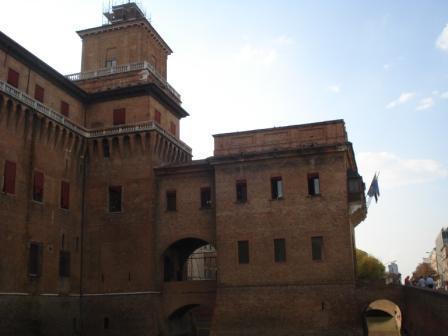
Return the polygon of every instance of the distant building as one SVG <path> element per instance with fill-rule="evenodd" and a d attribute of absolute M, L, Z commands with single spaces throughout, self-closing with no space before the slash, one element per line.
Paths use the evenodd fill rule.
<path fill-rule="evenodd" d="M 392 274 L 399 274 L 398 268 L 398 264 L 397 266 L 396 262 L 391 262 L 388 266 L 388 272 Z"/>
<path fill-rule="evenodd" d="M 448 227 L 446 228 L 442 228 L 437 236 L 436 241 L 435 251 L 436 259 L 436 267 L 435 271 L 439 274 L 440 278 L 439 280 L 441 286 L 445 286 L 448 282 Z"/>

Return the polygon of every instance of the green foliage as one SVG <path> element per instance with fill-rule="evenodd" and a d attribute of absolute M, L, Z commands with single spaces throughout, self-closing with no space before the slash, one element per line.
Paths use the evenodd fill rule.
<path fill-rule="evenodd" d="M 357 275 L 358 279 L 363 280 L 379 280 L 384 279 L 385 273 L 385 266 L 376 258 L 361 250 L 357 249 L 356 248 L 357 271 Z"/>

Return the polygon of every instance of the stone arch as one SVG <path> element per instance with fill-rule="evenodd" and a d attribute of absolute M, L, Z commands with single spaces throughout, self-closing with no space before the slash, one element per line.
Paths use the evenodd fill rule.
<path fill-rule="evenodd" d="M 394 302 L 387 299 L 378 299 L 367 305 L 363 312 L 364 328 L 365 335 L 379 335 L 378 332 L 382 332 L 386 335 L 400 335 L 402 324 L 402 309 Z"/>
<path fill-rule="evenodd" d="M 186 336 L 207 335 L 209 334 L 210 326 L 213 315 L 213 307 L 202 303 L 199 302 L 195 303 L 184 305 L 176 309 L 168 315 L 169 336 Z"/>
<path fill-rule="evenodd" d="M 216 279 L 216 270 L 213 275 L 205 276 L 212 273 L 206 271 L 216 269 L 216 250 L 211 242 L 201 238 L 187 237 L 178 240 L 165 247 L 161 256 L 162 274 L 164 283 L 165 282 L 195 280 L 212 280 Z M 190 261 L 192 256 L 196 257 L 195 261 L 198 265 L 195 271 Z M 213 247 L 209 254 L 205 247 L 208 247 L 208 246 Z M 203 269 L 204 276 L 194 275 L 193 271 L 200 275 Z M 215 259 L 207 263 L 204 262 L 208 261 L 213 258 Z"/>

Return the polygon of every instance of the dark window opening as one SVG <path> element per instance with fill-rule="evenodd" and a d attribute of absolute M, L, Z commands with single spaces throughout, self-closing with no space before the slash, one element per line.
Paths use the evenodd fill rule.
<path fill-rule="evenodd" d="M 34 242 L 30 242 L 29 249 L 28 271 L 29 276 L 34 277 L 38 277 L 41 275 L 42 257 L 42 251 L 43 251 L 41 243 Z"/>
<path fill-rule="evenodd" d="M 159 124 L 161 124 L 161 115 L 160 111 L 156 110 L 155 113 L 155 115 L 154 120 Z"/>
<path fill-rule="evenodd" d="M 3 188 L 3 192 L 9 194 L 15 194 L 15 189 L 16 169 L 16 163 L 14 162 L 9 161 L 5 161 L 4 171 Z"/>
<path fill-rule="evenodd" d="M 66 235 L 62 234 L 61 243 L 61 249 L 64 250 L 65 244 L 65 236 Z"/>
<path fill-rule="evenodd" d="M 113 213 L 117 213 L 122 211 L 122 187 L 120 186 L 110 186 L 109 189 L 109 212 Z"/>
<path fill-rule="evenodd" d="M 125 124 L 126 122 L 126 110 L 125 108 L 121 108 L 119 109 L 114 109 L 113 112 L 113 125 L 118 125 Z"/>
<path fill-rule="evenodd" d="M 110 156 L 110 152 L 109 143 L 107 139 L 105 139 L 102 141 L 103 153 L 103 157 L 105 158 L 109 158 Z"/>
<path fill-rule="evenodd" d="M 65 116 L 65 117 L 69 117 L 69 104 L 67 102 L 63 101 L 61 101 L 61 107 L 60 105 L 61 114 Z"/>
<path fill-rule="evenodd" d="M 276 200 L 277 199 L 282 199 L 283 197 L 283 186 L 282 177 L 272 177 L 271 180 L 271 191 L 272 199 Z"/>
<path fill-rule="evenodd" d="M 312 260 L 322 260 L 323 254 L 323 237 L 321 236 L 316 236 L 318 237 L 313 237 L 311 238 L 312 246 Z"/>
<path fill-rule="evenodd" d="M 238 180 L 236 183 L 236 198 L 238 202 L 246 202 L 247 200 L 247 187 L 246 180 Z"/>
<path fill-rule="evenodd" d="M 246 241 L 238 241 L 238 256 L 239 264 L 248 264 L 249 262 L 249 243 L 246 239 Z"/>
<path fill-rule="evenodd" d="M 170 132 L 174 135 L 176 135 L 176 124 L 172 122 L 170 124 Z"/>
<path fill-rule="evenodd" d="M 75 244 L 75 251 L 78 252 L 79 250 L 79 237 L 76 237 Z"/>
<path fill-rule="evenodd" d="M 8 74 L 7 83 L 17 88 L 18 88 L 19 84 L 19 73 L 16 71 L 10 68 L 9 67 Z"/>
<path fill-rule="evenodd" d="M 312 174 L 308 174 L 308 191 L 309 195 L 319 195 L 320 193 L 320 182 L 319 175 L 318 173 L 314 173 Z"/>
<path fill-rule="evenodd" d="M 42 103 L 44 102 L 44 92 L 45 92 L 43 87 L 42 87 L 37 84 L 35 85 L 34 98 L 37 100 Z"/>
<path fill-rule="evenodd" d="M 60 251 L 59 266 L 59 273 L 60 277 L 69 277 L 70 275 L 70 252 L 66 251 Z"/>
<path fill-rule="evenodd" d="M 104 319 L 104 329 L 109 329 L 109 319 L 110 318 L 106 317 Z"/>
<path fill-rule="evenodd" d="M 210 187 L 203 187 L 205 188 L 201 188 L 201 208 L 211 208 L 212 203 L 211 198 L 211 191 Z"/>
<path fill-rule="evenodd" d="M 274 256 L 275 262 L 285 262 L 286 260 L 286 250 L 285 239 L 274 239 Z"/>
<path fill-rule="evenodd" d="M 65 181 L 61 181 L 61 188 L 60 207 L 63 209 L 69 209 L 70 201 L 70 183 Z"/>
<path fill-rule="evenodd" d="M 167 211 L 176 211 L 176 191 L 174 190 L 170 191 L 167 191 L 166 193 L 166 197 Z"/>
<path fill-rule="evenodd" d="M 33 185 L 33 200 L 37 202 L 41 202 L 43 201 L 44 181 L 44 174 L 41 172 L 36 172 L 38 171 L 34 172 Z"/>

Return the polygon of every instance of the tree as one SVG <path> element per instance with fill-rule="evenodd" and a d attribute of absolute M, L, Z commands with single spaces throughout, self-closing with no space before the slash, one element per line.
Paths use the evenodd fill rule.
<path fill-rule="evenodd" d="M 358 279 L 363 280 L 379 280 L 384 279 L 385 273 L 385 267 L 378 259 L 359 249 L 356 249 L 357 273 Z"/>
<path fill-rule="evenodd" d="M 417 266 L 415 272 L 414 270 L 412 278 L 413 280 L 417 280 L 421 277 L 425 277 L 428 276 L 435 277 L 437 272 L 435 271 L 429 263 L 422 262 Z"/>

